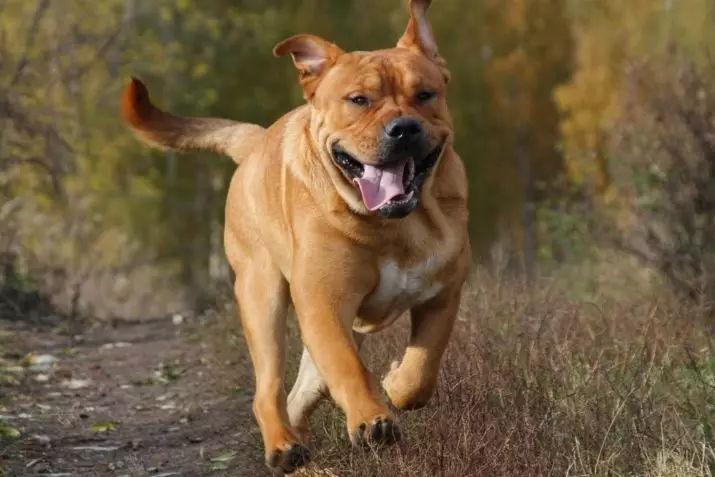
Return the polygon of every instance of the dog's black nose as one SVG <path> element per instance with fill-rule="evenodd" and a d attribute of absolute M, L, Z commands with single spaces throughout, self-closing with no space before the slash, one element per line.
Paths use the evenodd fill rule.
<path fill-rule="evenodd" d="M 422 127 L 418 120 L 407 117 L 399 117 L 394 119 L 387 124 L 385 128 L 385 132 L 390 139 L 401 140 L 410 140 L 423 133 Z"/>

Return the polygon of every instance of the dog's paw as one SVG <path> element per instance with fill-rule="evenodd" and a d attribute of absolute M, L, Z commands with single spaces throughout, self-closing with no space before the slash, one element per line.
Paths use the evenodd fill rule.
<path fill-rule="evenodd" d="M 276 449 L 267 455 L 266 459 L 266 463 L 278 476 L 281 473 L 289 474 L 301 467 L 306 465 L 310 460 L 310 451 L 304 446 L 298 443 L 289 443 L 282 449 Z"/>
<path fill-rule="evenodd" d="M 434 391 L 435 383 L 433 379 L 428 379 L 424 376 L 416 375 L 409 375 L 400 367 L 400 363 L 396 361 L 392 363 L 390 370 L 385 376 L 382 381 L 383 388 L 386 392 L 391 403 L 394 407 L 400 410 L 415 410 L 426 406 Z"/>
<path fill-rule="evenodd" d="M 392 418 L 388 416 L 378 416 L 368 423 L 363 421 L 352 433 L 352 442 L 358 446 L 371 446 L 392 444 L 401 440 L 403 436 L 402 430 L 397 422 Z"/>

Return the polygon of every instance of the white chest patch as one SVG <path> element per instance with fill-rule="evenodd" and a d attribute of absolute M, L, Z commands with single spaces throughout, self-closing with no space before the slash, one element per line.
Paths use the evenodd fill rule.
<path fill-rule="evenodd" d="M 369 300 L 370 305 L 379 308 L 388 308 L 384 311 L 390 313 L 402 313 L 409 307 L 423 303 L 436 296 L 442 288 L 442 284 L 429 280 L 434 271 L 434 261 L 429 259 L 421 264 L 407 269 L 401 269 L 395 262 L 389 261 L 381 265 L 379 283 Z"/>

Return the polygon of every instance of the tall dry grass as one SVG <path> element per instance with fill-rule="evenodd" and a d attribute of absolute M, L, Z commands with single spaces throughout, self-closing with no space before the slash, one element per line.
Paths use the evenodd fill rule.
<path fill-rule="evenodd" d="M 715 475 L 715 456 L 712 429 L 715 419 L 715 357 L 705 326 L 699 323 L 690 309 L 670 299 L 638 296 L 622 302 L 574 302 L 545 282 L 530 290 L 516 283 L 494 279 L 480 273 L 475 276 L 463 302 L 461 315 L 442 369 L 438 391 L 426 409 L 399 414 L 406 428 L 407 439 L 395 447 L 366 451 L 350 449 L 341 412 L 325 405 L 313 418 L 313 450 L 316 460 L 303 474 L 349 476 L 598 476 L 701 477 Z M 389 331 L 368 339 L 363 355 L 377 375 L 387 369 L 389 361 L 398 357 L 405 344 L 407 327 L 404 323 Z"/>

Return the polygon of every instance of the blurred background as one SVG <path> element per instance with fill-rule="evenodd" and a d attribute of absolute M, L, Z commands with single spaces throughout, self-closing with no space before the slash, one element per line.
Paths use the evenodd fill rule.
<path fill-rule="evenodd" d="M 222 249 L 223 204 L 233 165 L 230 160 L 201 154 L 183 156 L 153 151 L 138 143 L 119 119 L 118 100 L 130 74 L 146 80 L 158 105 L 181 114 L 221 116 L 266 125 L 302 101 L 291 61 L 272 57 L 273 44 L 302 31 L 322 35 L 349 50 L 393 46 L 408 20 L 401 0 L 205 0 L 193 3 L 187 0 L 5 0 L 0 3 L 0 312 L 20 315 L 40 307 L 99 318 L 153 316 L 207 305 L 230 280 Z M 549 278 L 579 298 L 602 293 L 617 296 L 661 286 L 701 306 L 713 298 L 715 239 L 715 63 L 710 45 L 715 45 L 715 1 L 704 0 L 435 0 L 429 13 L 441 51 L 452 72 L 449 99 L 456 127 L 457 149 L 466 164 L 470 181 L 471 234 L 476 260 L 490 270 L 531 281 Z"/>

